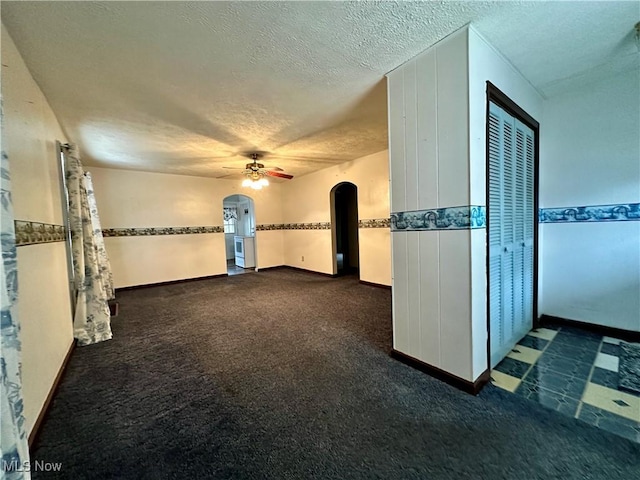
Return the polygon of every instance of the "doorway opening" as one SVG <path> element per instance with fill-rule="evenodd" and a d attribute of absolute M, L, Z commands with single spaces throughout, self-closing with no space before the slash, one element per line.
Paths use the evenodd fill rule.
<path fill-rule="evenodd" d="M 225 240 L 225 250 L 228 275 L 242 274 L 257 271 L 256 254 L 255 221 L 254 201 L 246 195 L 236 194 L 223 198 L 223 220 Z"/>
<path fill-rule="evenodd" d="M 331 210 L 333 271 L 334 275 L 359 274 L 359 254 L 358 221 L 357 188 L 353 183 L 343 182 L 333 187 L 330 194 Z"/>
<path fill-rule="evenodd" d="M 538 178 L 539 123 L 535 120 L 492 84 L 487 82 L 487 254 L 488 364 L 492 370 L 537 323 L 537 306 Z"/>

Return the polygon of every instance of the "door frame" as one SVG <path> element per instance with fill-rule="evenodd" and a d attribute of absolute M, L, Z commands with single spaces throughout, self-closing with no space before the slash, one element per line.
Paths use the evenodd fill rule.
<path fill-rule="evenodd" d="M 332 239 L 332 254 L 333 276 L 339 276 L 337 257 L 337 233 L 336 194 L 337 190 L 342 186 L 350 185 L 354 188 L 355 192 L 356 224 L 355 223 L 356 246 L 358 258 L 358 276 L 360 279 L 360 249 L 359 216 L 358 187 L 355 183 L 345 180 L 334 185 L 330 191 L 330 210 Z M 343 266 L 343 272 L 345 267 Z"/>
<path fill-rule="evenodd" d="M 247 233 L 246 231 L 244 236 L 252 236 L 254 239 L 254 247 L 253 245 L 255 265 L 254 271 L 258 273 L 258 252 L 257 243 L 258 245 L 257 237 L 255 205 L 255 200 L 250 196 L 243 193 L 231 193 L 222 198 L 222 207 L 224 208 L 226 200 L 231 197 L 239 197 L 239 200 L 235 203 L 238 209 L 239 218 L 241 213 L 239 211 L 241 203 L 239 202 L 246 202 L 248 205 L 249 214 L 251 217 L 252 227 L 250 227 L 251 232 Z M 223 233 L 225 240 L 225 260 L 226 258 L 226 235 L 228 234 Z M 236 230 L 234 236 L 238 235 L 238 223 L 240 222 L 236 222 Z M 235 240 L 233 246 L 234 254 L 235 252 Z M 226 270 L 226 262 L 225 264 L 225 272 Z M 236 219 L 239 221 L 241 218 Z"/>
<path fill-rule="evenodd" d="M 490 368 L 491 362 L 491 328 L 490 305 L 490 249 L 489 240 L 490 218 L 489 211 L 490 207 L 489 196 L 489 113 L 491 101 L 533 130 L 534 136 L 534 153 L 533 216 L 534 220 L 533 233 L 533 323 L 533 328 L 537 328 L 541 325 L 538 316 L 538 258 L 539 192 L 539 123 L 523 109 L 519 106 L 497 87 L 489 81 L 487 81 L 486 95 L 487 94 L 485 119 L 486 125 L 486 131 L 485 135 L 486 147 L 485 153 L 486 171 L 485 177 L 486 185 L 486 266 L 487 293 L 486 298 L 487 320 L 487 367 Z"/>

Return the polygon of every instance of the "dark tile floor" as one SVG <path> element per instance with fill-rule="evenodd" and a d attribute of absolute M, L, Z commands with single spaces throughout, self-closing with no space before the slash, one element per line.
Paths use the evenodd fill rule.
<path fill-rule="evenodd" d="M 595 334 L 575 327 L 559 326 L 533 330 L 520 341 L 509 354 L 492 372 L 492 384 L 570 416 L 633 441 L 640 443 L 640 394 L 618 389 L 618 370 L 620 350 L 620 340 Z"/>

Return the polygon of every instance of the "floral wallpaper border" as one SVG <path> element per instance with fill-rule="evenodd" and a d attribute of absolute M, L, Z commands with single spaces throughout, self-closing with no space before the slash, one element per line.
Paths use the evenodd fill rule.
<path fill-rule="evenodd" d="M 257 225 L 256 230 L 260 231 L 281 230 L 326 230 L 331 229 L 331 222 L 317 222 L 315 223 L 296 223 L 274 224 L 261 224 Z"/>
<path fill-rule="evenodd" d="M 640 221 L 640 203 L 628 203 L 624 204 L 599 205 L 549 208 L 539 208 L 539 223 L 562 223 L 585 222 L 637 221 Z"/>
<path fill-rule="evenodd" d="M 67 233 L 66 228 L 62 225 L 57 225 L 30 221 L 16 220 L 14 221 L 16 241 L 16 246 L 21 246 L 48 243 L 61 242 L 65 241 L 67 237 Z"/>
<path fill-rule="evenodd" d="M 257 225 L 256 230 L 260 231 L 283 230 L 331 230 L 331 222 L 318 222 L 316 223 L 296 223 L 274 224 L 263 224 Z M 380 219 L 366 219 L 358 221 L 358 228 L 389 228 L 390 224 L 390 219 L 386 218 Z"/>
<path fill-rule="evenodd" d="M 486 210 L 485 206 L 477 206 L 471 205 L 469 206 L 447 207 L 443 208 L 402 212 L 396 212 L 391 214 L 391 232 L 416 231 L 454 230 L 486 228 Z"/>
<path fill-rule="evenodd" d="M 104 237 L 119 237 L 142 236 L 167 235 L 195 234 L 210 233 L 224 233 L 223 226 L 204 226 L 202 227 L 153 227 L 131 228 L 105 228 L 102 231 Z M 293 223 L 271 224 L 260 224 L 256 226 L 256 231 L 291 230 L 331 230 L 331 222 L 316 222 L 314 223 Z M 389 228 L 390 224 L 390 219 L 367 219 L 359 221 L 359 228 Z"/>
<path fill-rule="evenodd" d="M 383 218 L 379 219 L 367 219 L 359 221 L 359 228 L 390 228 L 390 218 Z"/>
<path fill-rule="evenodd" d="M 130 228 L 107 228 L 102 230 L 103 236 L 106 237 L 119 237 L 142 236 L 173 235 L 196 234 L 221 233 L 224 231 L 222 226 L 198 226 L 194 227 L 152 227 Z"/>

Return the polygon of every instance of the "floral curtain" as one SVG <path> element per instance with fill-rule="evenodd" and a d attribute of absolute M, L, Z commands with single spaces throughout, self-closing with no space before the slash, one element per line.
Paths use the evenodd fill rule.
<path fill-rule="evenodd" d="M 89 172 L 85 172 L 83 176 L 84 187 L 87 194 L 87 198 L 90 214 L 91 223 L 97 260 L 101 277 L 103 280 L 103 286 L 107 300 L 115 299 L 115 292 L 112 273 L 104 242 L 93 186 L 91 176 Z"/>
<path fill-rule="evenodd" d="M 23 466 L 29 461 L 28 442 L 24 424 L 21 372 L 21 355 L 20 328 L 17 315 L 17 298 L 18 294 L 17 275 L 17 258 L 15 242 L 14 220 L 12 208 L 10 176 L 7 156 L 3 152 L 0 169 L 0 238 L 2 250 L 2 261 L 0 265 L 0 291 L 1 303 L 0 318 L 1 338 L 0 377 L 0 414 L 1 426 L 0 435 L 1 456 L 0 477 L 9 480 L 31 479 L 28 471 L 23 471 Z"/>
<path fill-rule="evenodd" d="M 69 224 L 72 240 L 72 253 L 74 269 L 74 281 L 76 293 L 76 306 L 74 320 L 74 335 L 80 345 L 87 345 L 107 340 L 112 338 L 108 300 L 114 297 L 113 280 L 102 234 L 90 175 L 84 172 L 75 145 L 69 145 L 65 150 L 65 173 L 69 204 Z"/>

